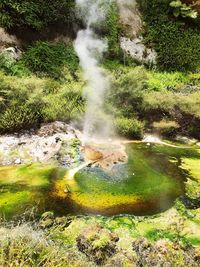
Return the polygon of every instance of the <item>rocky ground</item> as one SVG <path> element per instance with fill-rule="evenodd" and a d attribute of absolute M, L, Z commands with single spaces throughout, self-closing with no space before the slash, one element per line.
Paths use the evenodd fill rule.
<path fill-rule="evenodd" d="M 74 129 L 73 127 L 62 122 L 55 122 L 51 123 L 42 125 L 40 129 L 36 131 L 32 130 L 22 133 L 16 133 L 16 134 L 0 136 L 0 165 L 24 164 L 28 164 L 37 162 L 42 163 L 52 163 L 54 162 L 61 163 L 64 165 L 70 165 L 77 160 L 69 155 L 71 153 L 65 153 L 66 155 L 64 159 L 61 154 L 63 149 L 67 150 L 72 143 L 78 140 L 81 134 L 78 130 Z"/>
<path fill-rule="evenodd" d="M 84 155 L 86 161 L 91 161 L 95 164 L 105 168 L 111 167 L 118 162 L 124 162 L 128 159 L 125 151 L 125 147 L 118 142 L 107 145 L 103 148 L 102 145 L 90 144 L 83 147 L 81 143 L 82 137 L 82 133 L 75 128 L 65 123 L 58 121 L 51 123 L 42 125 L 38 130 L 31 130 L 24 132 L 8 135 L 0 136 L 0 165 L 13 165 L 39 163 L 58 164 L 58 165 L 74 167 L 78 163 L 84 160 Z"/>

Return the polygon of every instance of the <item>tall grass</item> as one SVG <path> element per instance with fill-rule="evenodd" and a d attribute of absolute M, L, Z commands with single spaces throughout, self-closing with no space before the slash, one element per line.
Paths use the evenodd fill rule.
<path fill-rule="evenodd" d="M 11 267 L 26 267 L 37 267 L 41 266 L 46 267 L 61 267 L 84 266 L 91 266 L 87 262 L 85 258 L 75 247 L 62 244 L 58 241 L 50 239 L 48 235 L 42 230 L 38 228 L 34 227 L 28 223 L 24 223 L 16 226 L 4 227 L 0 227 L 0 266 Z M 81 262 L 85 262 L 83 266 Z"/>

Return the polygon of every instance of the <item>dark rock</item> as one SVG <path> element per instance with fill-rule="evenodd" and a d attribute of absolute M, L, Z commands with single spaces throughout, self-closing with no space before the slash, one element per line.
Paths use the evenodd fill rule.
<path fill-rule="evenodd" d="M 196 209 L 200 207 L 200 199 L 198 198 L 194 199 L 187 196 L 184 196 L 180 197 L 181 202 L 183 203 L 187 210 L 188 209 Z"/>

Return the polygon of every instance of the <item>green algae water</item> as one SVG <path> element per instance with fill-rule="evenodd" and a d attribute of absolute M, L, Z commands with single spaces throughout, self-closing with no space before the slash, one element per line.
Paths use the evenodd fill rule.
<path fill-rule="evenodd" d="M 73 179 L 69 181 L 66 179 L 68 170 L 55 166 L 38 164 L 26 166 L 0 166 L 0 210 L 2 218 L 11 218 L 22 214 L 34 208 L 35 208 L 38 215 L 47 210 L 53 210 L 57 215 L 76 214 L 98 214 L 107 215 L 122 214 L 149 215 L 158 213 L 166 210 L 171 207 L 176 199 L 185 193 L 185 183 L 188 173 L 181 168 L 182 159 L 191 159 L 200 162 L 200 154 L 198 150 L 167 147 L 163 145 L 148 145 L 141 143 L 137 144 L 128 144 L 126 148 L 128 156 L 128 162 L 125 164 L 116 164 L 112 169 L 104 170 L 98 167 L 91 168 L 87 167 L 78 172 Z M 67 183 L 71 189 L 69 193 L 64 192 Z"/>

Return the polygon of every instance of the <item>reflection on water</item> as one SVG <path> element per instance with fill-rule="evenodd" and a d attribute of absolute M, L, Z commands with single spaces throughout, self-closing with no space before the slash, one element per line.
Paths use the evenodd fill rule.
<path fill-rule="evenodd" d="M 197 157 L 195 150 L 166 147 L 162 145 L 128 144 L 127 147 L 128 159 L 128 163 L 115 165 L 111 170 L 106 170 L 96 167 L 95 168 L 85 167 L 77 173 L 73 179 L 66 180 L 66 174 L 68 170 L 49 165 L 11 166 L 0 167 L 0 206 L 1 216 L 8 218 L 14 215 L 20 214 L 36 205 L 39 214 L 48 210 L 54 210 L 57 215 L 72 213 L 78 214 L 85 213 L 93 213 L 110 215 L 117 214 L 126 213 L 138 215 L 145 215 L 154 214 L 166 210 L 172 206 L 176 198 L 184 193 L 184 182 L 186 174 L 179 167 L 181 157 Z M 64 192 L 67 183 L 70 190 L 68 193 Z"/>

